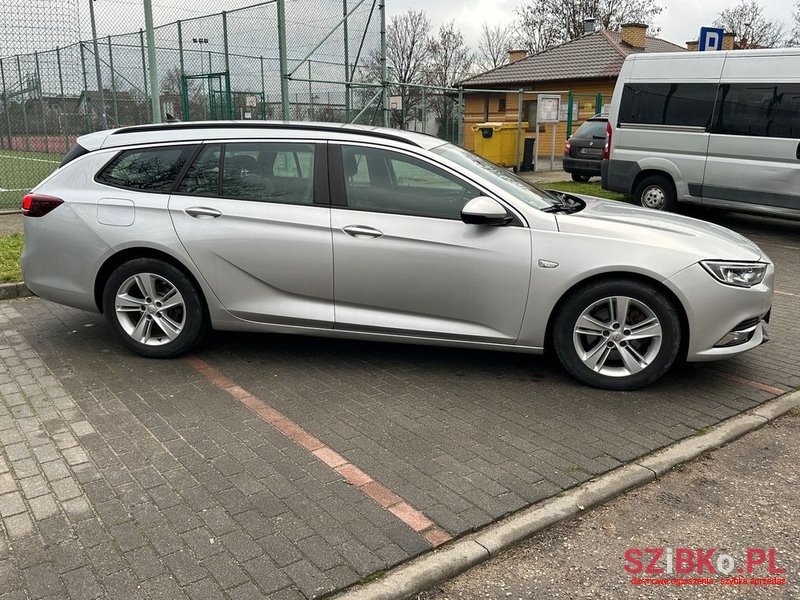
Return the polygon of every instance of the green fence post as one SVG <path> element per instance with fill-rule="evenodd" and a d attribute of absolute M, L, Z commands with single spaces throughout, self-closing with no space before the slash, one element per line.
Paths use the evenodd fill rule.
<path fill-rule="evenodd" d="M 234 108 L 232 98 L 230 80 L 230 71 L 229 48 L 228 40 L 227 17 L 227 11 L 222 11 L 223 31 L 223 42 L 225 66 L 226 75 L 227 91 L 226 97 L 228 106 L 227 111 L 227 118 L 230 119 L 234 118 L 233 112 Z"/>
<path fill-rule="evenodd" d="M 43 135 L 44 133 L 45 148 L 45 152 L 49 154 L 49 141 L 47 129 L 46 113 L 42 91 L 40 64 L 38 51 L 34 53 L 36 76 L 36 85 L 38 89 L 39 103 L 41 112 Z"/>
<path fill-rule="evenodd" d="M 307 63 L 308 65 L 308 75 L 309 83 L 308 81 L 309 89 L 309 119 L 314 121 L 314 108 L 313 91 L 311 78 L 312 78 L 311 60 L 309 59 Z"/>
<path fill-rule="evenodd" d="M 30 151 L 30 147 L 29 132 L 27 118 L 26 100 L 23 92 L 21 96 L 21 102 L 23 121 L 25 136 L 25 147 L 26 151 Z M 20 91 L 25 89 L 22 76 L 21 68 L 20 55 L 16 55 L 16 61 Z"/>
<path fill-rule="evenodd" d="M 5 77 L 3 62 L 3 58 L 0 58 L 0 82 L 2 85 L 2 100 L 7 123 L 7 136 L 9 149 L 13 150 L 13 143 L 11 125 L 7 95 L 7 91 Z"/>
<path fill-rule="evenodd" d="M 428 116 L 427 109 L 427 89 L 423 87 L 422 94 L 422 105 L 423 127 L 423 133 L 426 133 Z"/>
<path fill-rule="evenodd" d="M 521 164 L 521 155 L 522 125 L 523 105 L 524 91 L 521 87 L 518 91 L 518 111 L 517 128 L 516 151 L 516 158 L 515 162 L 516 166 L 516 172 L 520 172 Z M 537 135 L 538 137 L 538 130 Z"/>
<path fill-rule="evenodd" d="M 289 120 L 289 101 L 288 78 L 288 65 L 287 52 L 286 29 L 285 0 L 277 0 L 278 39 L 279 45 L 280 78 L 281 94 L 281 107 L 283 120 Z"/>
<path fill-rule="evenodd" d="M 595 99 L 595 114 L 599 114 L 602 112 L 602 108 L 603 102 L 602 94 L 598 93 L 597 92 Z"/>
<path fill-rule="evenodd" d="M 569 90 L 568 95 L 567 119 L 566 132 L 566 138 L 569 139 L 572 133 L 573 109 L 573 92 Z"/>
<path fill-rule="evenodd" d="M 389 127 L 389 109 L 388 86 L 387 51 L 386 44 L 386 17 L 385 0 L 379 0 L 380 28 L 380 51 L 381 73 L 381 82 L 383 90 L 382 96 L 383 126 Z"/>
<path fill-rule="evenodd" d="M 458 145 L 463 148 L 464 146 L 464 116 L 465 112 L 464 107 L 464 97 L 463 86 L 459 86 L 458 105 L 459 103 L 458 114 Z"/>
<path fill-rule="evenodd" d="M 56 48 L 57 65 L 59 78 L 59 87 L 62 104 L 62 119 L 66 120 L 67 116 L 67 111 L 66 98 L 64 90 L 64 84 L 61 60 L 60 49 Z M 62 129 L 62 133 L 64 137 L 64 152 L 66 153 L 69 149 L 69 142 L 67 130 L 67 124 L 64 120 L 61 125 Z"/>
<path fill-rule="evenodd" d="M 116 127 L 120 127 L 117 93 L 116 91 L 115 74 L 113 56 L 111 36 L 109 34 L 107 40 L 109 59 L 110 77 L 112 97 L 112 103 L 115 125 Z"/>

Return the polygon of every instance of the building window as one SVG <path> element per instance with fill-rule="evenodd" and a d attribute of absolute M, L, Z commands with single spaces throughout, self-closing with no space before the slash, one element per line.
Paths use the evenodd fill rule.
<path fill-rule="evenodd" d="M 484 100 L 484 112 L 483 121 L 486 122 L 489 120 L 489 95 L 485 93 Z"/>
<path fill-rule="evenodd" d="M 501 112 L 505 112 L 506 110 L 506 97 L 504 96 L 499 98 L 498 103 L 498 111 Z"/>

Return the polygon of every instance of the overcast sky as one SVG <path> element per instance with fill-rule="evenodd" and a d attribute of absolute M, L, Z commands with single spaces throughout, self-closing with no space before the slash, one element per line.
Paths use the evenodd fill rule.
<path fill-rule="evenodd" d="M 424 9 L 436 25 L 451 19 L 455 20 L 470 41 L 477 43 L 481 21 L 486 21 L 491 24 L 512 21 L 514 17 L 514 10 L 520 0 L 461 0 L 457 2 L 437 0 L 387 0 L 387 8 L 391 13 L 402 12 L 408 8 Z M 660 37 L 683 46 L 686 41 L 697 39 L 700 26 L 711 26 L 719 12 L 738 3 L 730 0 L 662 0 L 661 4 L 666 6 L 655 24 L 661 28 Z M 782 20 L 789 28 L 792 18 L 792 10 L 795 0 L 760 0 L 770 20 Z"/>

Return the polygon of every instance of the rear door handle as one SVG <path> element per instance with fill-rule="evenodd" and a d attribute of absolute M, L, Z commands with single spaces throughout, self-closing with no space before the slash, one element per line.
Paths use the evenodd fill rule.
<path fill-rule="evenodd" d="M 382 236 L 384 234 L 379 230 L 371 227 L 360 225 L 351 225 L 343 227 L 342 230 L 349 236 L 357 238 L 377 238 Z"/>
<path fill-rule="evenodd" d="M 195 218 L 216 218 L 222 215 L 222 213 L 216 209 L 205 207 L 191 207 L 185 209 L 184 212 L 188 215 Z"/>

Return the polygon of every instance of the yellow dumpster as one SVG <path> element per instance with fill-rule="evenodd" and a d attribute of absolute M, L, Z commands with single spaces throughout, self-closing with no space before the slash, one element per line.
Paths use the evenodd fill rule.
<path fill-rule="evenodd" d="M 474 133 L 474 141 L 475 153 L 498 165 L 506 167 L 515 167 L 517 159 L 517 135 L 519 130 L 519 155 L 521 160 L 524 147 L 524 135 L 529 122 L 521 122 L 521 129 L 516 122 L 486 122 L 472 125 L 472 129 Z"/>

